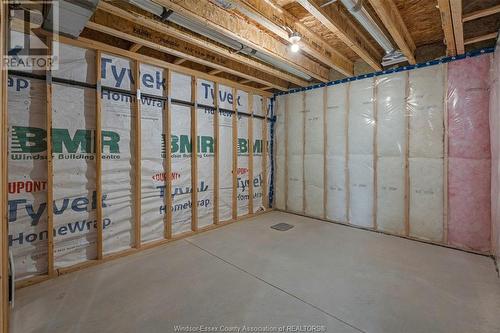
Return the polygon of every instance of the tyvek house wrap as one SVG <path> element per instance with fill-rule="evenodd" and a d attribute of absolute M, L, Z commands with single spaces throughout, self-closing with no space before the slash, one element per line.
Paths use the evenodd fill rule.
<path fill-rule="evenodd" d="M 54 240 L 54 255 L 55 267 L 63 267 L 96 258 L 95 244 L 96 240 L 95 215 L 96 208 L 95 175 L 95 105 L 96 95 L 93 89 L 72 86 L 56 83 L 52 83 L 52 102 L 53 170 L 54 228 L 59 231 Z M 53 77 L 74 80 L 91 84 L 95 82 L 95 52 L 71 46 L 60 45 L 60 49 L 65 55 L 58 69 L 52 73 Z M 71 143 L 65 144 L 69 129 L 75 129 L 75 134 Z M 75 229 L 79 232 L 66 232 Z M 71 117 L 65 116 L 71 112 Z M 73 224 L 67 223 L 73 219 Z"/>
<path fill-rule="evenodd" d="M 159 97 L 166 97 L 164 69 L 142 64 L 137 82 L 129 59 L 102 53 L 102 81 L 101 105 L 102 127 L 102 203 L 98 203 L 96 194 L 95 117 L 96 93 L 93 89 L 53 82 L 52 105 L 53 126 L 52 133 L 54 168 L 54 231 L 55 268 L 65 267 L 96 258 L 96 211 L 98 204 L 103 206 L 103 251 L 105 255 L 131 248 L 135 241 L 134 226 L 139 217 L 135 215 L 134 203 L 137 197 L 134 192 L 135 170 L 135 89 L 138 81 L 143 95 L 139 102 L 141 111 L 141 243 L 163 239 L 166 195 L 173 198 L 173 234 L 191 230 L 191 151 L 191 107 L 174 102 L 171 107 L 172 131 L 171 139 L 165 137 L 164 102 Z M 47 272 L 47 221 L 46 96 L 45 81 L 23 77 L 9 76 L 9 241 L 14 256 L 17 278 L 22 279 Z M 199 227 L 213 223 L 213 110 L 201 105 L 198 109 L 198 137 L 194 142 L 198 147 L 198 203 Z M 220 220 L 231 220 L 232 180 L 232 114 L 221 110 L 219 130 L 221 134 L 220 149 L 221 211 Z M 90 84 L 95 84 L 95 52 L 61 44 L 60 69 L 52 73 L 54 78 L 62 78 Z M 170 98 L 191 103 L 191 77 L 173 72 Z M 198 82 L 198 103 L 213 107 L 213 82 Z M 231 88 L 221 86 L 224 90 L 219 95 L 220 107 L 232 110 Z M 165 156 L 166 143 L 172 147 L 172 172 L 167 176 Z M 172 181 L 172 193 L 165 193 L 165 180 Z M 248 194 L 242 204 L 248 207 Z"/>
<path fill-rule="evenodd" d="M 166 166 L 165 143 L 164 130 L 166 123 L 166 119 L 164 119 L 164 100 L 143 96 L 141 98 L 141 241 L 143 243 L 162 239 L 164 234 L 165 200 L 165 177 L 170 177 L 165 172 Z M 160 97 L 166 96 L 166 88 L 164 84 L 157 85 L 152 83 L 150 78 L 159 79 L 160 83 L 165 80 L 163 69 L 145 64 L 141 64 L 140 71 L 141 75 L 148 78 L 140 81 L 140 85 L 141 93 L 152 95 Z"/>
<path fill-rule="evenodd" d="M 406 99 L 407 73 L 400 73 L 376 78 L 377 140 L 377 212 L 376 220 L 378 229 L 389 232 L 402 235 L 405 231 L 405 185 L 405 157 L 407 134 Z"/>
<path fill-rule="evenodd" d="M 214 183 L 214 139 L 215 135 L 214 130 L 214 102 L 213 95 L 214 83 L 201 79 L 197 79 L 197 102 L 203 105 L 198 107 L 197 114 L 197 149 L 198 155 L 197 159 L 198 181 L 198 204 L 197 208 L 198 220 L 198 227 L 203 227 L 213 223 Z"/>
<path fill-rule="evenodd" d="M 373 94 L 374 79 L 367 79 L 358 81 L 352 82 L 350 88 L 348 142 L 349 151 L 348 158 L 350 194 L 349 219 L 352 224 L 365 227 L 373 227 L 373 205 L 374 201 L 373 180 L 373 153 L 375 122 Z"/>
<path fill-rule="evenodd" d="M 248 108 L 248 94 L 238 90 L 237 93 L 237 110 L 238 114 L 237 119 L 237 131 L 238 135 L 237 146 L 237 196 L 236 194 L 237 202 L 237 215 L 242 216 L 249 213 L 249 209 L 248 205 L 249 201 L 249 135 L 249 112 L 251 112 Z"/>
<path fill-rule="evenodd" d="M 192 156 L 191 141 L 191 107 L 179 104 L 173 103 L 171 108 L 172 130 L 171 146 L 172 150 L 172 174 L 174 175 L 172 181 L 172 231 L 174 235 L 189 231 L 191 230 L 191 219 L 192 214 L 191 210 L 193 206 L 191 192 L 194 191 L 191 180 L 191 160 Z M 191 102 L 191 77 L 182 74 L 172 73 L 172 87 L 177 87 L 172 92 L 172 99 Z"/>
<path fill-rule="evenodd" d="M 40 80 L 9 76 L 8 82 L 9 136 L 9 152 L 8 167 L 10 171 L 9 176 L 9 202 L 8 206 L 9 236 L 9 244 L 14 257 L 17 278 L 25 278 L 47 272 L 47 211 L 46 206 L 47 184 L 47 174 L 46 145 L 44 141 L 46 134 L 46 115 L 45 111 L 46 99 L 45 81 Z"/>
<path fill-rule="evenodd" d="M 286 142 L 285 138 L 286 134 L 285 125 L 285 99 L 288 98 L 288 94 L 283 96 L 277 96 L 275 104 L 276 119 L 275 126 L 275 195 L 274 204 L 277 209 L 285 210 L 286 206 L 286 197 L 285 193 L 286 189 L 286 174 L 285 170 L 286 166 L 286 157 L 285 153 L 286 149 Z"/>
<path fill-rule="evenodd" d="M 133 228 L 134 222 L 134 197 L 133 193 L 134 179 L 134 118 L 132 104 L 132 96 L 104 89 L 101 96 L 102 130 L 110 132 L 118 143 L 108 149 L 103 144 L 102 179 L 103 207 L 103 216 L 109 219 L 109 224 L 103 229 L 103 250 L 104 254 L 116 252 L 130 248 L 134 240 Z M 102 59 L 103 66 L 102 71 L 102 86 L 129 90 L 133 89 L 133 84 L 130 79 L 131 62 L 127 59 L 103 54 Z"/>
<path fill-rule="evenodd" d="M 253 204 L 253 213 L 261 210 L 263 203 L 263 170 L 262 166 L 263 154 L 263 124 L 264 120 L 257 118 L 253 118 L 253 130 L 252 134 L 253 140 L 253 178 L 250 183 L 253 190 L 253 196 L 252 200 Z M 262 106 L 262 97 L 254 94 L 253 99 L 253 115 L 264 116 L 264 112 Z"/>
<path fill-rule="evenodd" d="M 304 103 L 303 105 L 304 92 L 295 94 L 287 95 L 288 100 L 287 121 L 288 140 L 287 145 L 288 155 L 287 166 L 287 209 L 293 212 L 304 213 L 303 199 L 304 195 L 303 179 L 304 181 L 304 148 Z"/>
<path fill-rule="evenodd" d="M 443 186 L 444 164 L 443 160 L 444 150 L 444 121 L 443 117 L 444 95 L 444 75 L 443 64 L 416 70 L 409 72 L 409 96 L 408 100 L 409 124 L 409 167 L 410 189 L 409 193 L 410 199 L 410 235 L 434 241 L 443 241 Z"/>
<path fill-rule="evenodd" d="M 326 218 L 332 220 L 340 222 L 347 222 L 347 214 L 346 210 L 347 204 L 347 192 L 348 186 L 346 176 L 346 146 L 347 130 L 346 126 L 348 118 L 348 98 L 349 84 L 342 84 L 337 86 L 327 87 L 326 95 L 327 94 L 326 126 L 327 150 L 327 168 L 326 166 L 327 181 Z"/>
<path fill-rule="evenodd" d="M 305 105 L 304 162 L 305 206 L 305 214 L 315 216 L 324 217 L 324 141 L 323 130 L 324 118 L 323 120 L 324 109 L 323 111 L 325 89 L 310 90 L 305 92 Z"/>
<path fill-rule="evenodd" d="M 232 145 L 233 139 L 232 121 L 234 114 L 225 110 L 232 110 L 233 97 L 232 92 L 232 88 L 223 85 L 219 85 L 219 108 L 224 109 L 219 112 L 219 137 L 220 137 L 219 152 L 219 221 L 227 221 L 232 219 L 232 176 L 233 172 L 232 167 L 233 149 Z"/>

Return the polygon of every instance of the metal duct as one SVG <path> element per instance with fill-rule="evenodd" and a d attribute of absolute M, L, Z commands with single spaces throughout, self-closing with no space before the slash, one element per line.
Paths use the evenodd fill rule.
<path fill-rule="evenodd" d="M 169 14 L 167 18 L 163 19 L 165 21 L 169 21 L 222 44 L 234 50 L 239 53 L 242 53 L 260 60 L 288 73 L 309 81 L 312 77 L 277 59 L 254 49 L 235 40 L 219 32 L 212 29 L 205 25 L 186 18 L 174 12 Z M 167 10 L 166 8 L 149 0 L 126 0 L 131 4 L 149 12 L 161 18 L 164 17 Z"/>
<path fill-rule="evenodd" d="M 72 38 L 78 38 L 88 21 L 95 11 L 99 0 L 62 0 L 58 2 L 58 13 L 52 4 L 45 16 L 45 20 L 43 26 L 44 29 L 68 36 Z M 58 22 L 53 20 L 55 14 L 58 16 Z"/>
<path fill-rule="evenodd" d="M 368 32 L 386 52 L 386 54 L 382 61 L 382 65 L 385 66 L 402 62 L 407 61 L 406 57 L 402 53 L 401 51 L 395 49 L 395 48 L 367 11 L 363 5 L 363 0 L 340 0 L 342 3 L 356 19 Z"/>

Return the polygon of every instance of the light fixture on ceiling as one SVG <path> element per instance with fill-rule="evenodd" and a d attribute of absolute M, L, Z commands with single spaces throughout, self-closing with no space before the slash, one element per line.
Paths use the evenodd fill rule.
<path fill-rule="evenodd" d="M 289 39 L 291 43 L 291 51 L 295 53 L 299 51 L 300 47 L 298 43 L 301 39 L 301 35 L 297 32 L 291 32 L 289 36 Z"/>

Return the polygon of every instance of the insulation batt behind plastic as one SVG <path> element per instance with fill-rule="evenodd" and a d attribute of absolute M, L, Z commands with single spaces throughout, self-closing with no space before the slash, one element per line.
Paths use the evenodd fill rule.
<path fill-rule="evenodd" d="M 489 72 L 491 55 L 487 54 L 449 63 L 435 65 L 277 96 L 276 151 L 276 208 L 334 221 L 486 253 L 491 249 L 490 189 L 489 92 Z"/>
<path fill-rule="evenodd" d="M 191 138 L 191 106 L 173 101 L 171 107 L 171 137 L 167 138 L 164 130 L 166 121 L 165 96 L 183 102 L 191 102 L 192 76 L 171 72 L 171 92 L 167 87 L 165 69 L 145 64 L 140 64 L 140 78 L 134 76 L 134 61 L 102 52 L 102 94 L 96 95 L 95 89 L 64 83 L 52 82 L 52 110 L 46 110 L 46 80 L 16 75 L 9 76 L 9 244 L 13 254 L 17 279 L 20 280 L 47 273 L 47 190 L 46 113 L 52 112 L 53 177 L 54 239 L 54 265 L 57 270 L 97 258 L 96 244 L 97 236 L 96 209 L 99 204 L 103 207 L 103 254 L 107 255 L 129 249 L 135 245 L 134 229 L 136 221 L 140 221 L 141 245 L 164 239 L 166 196 L 172 197 L 172 234 L 177 235 L 191 230 L 192 209 L 197 209 L 199 229 L 214 223 L 214 99 L 214 82 L 197 79 L 195 85 L 197 92 L 197 139 Z M 269 116 L 269 101 L 262 107 L 262 96 L 253 95 L 253 110 L 249 110 L 248 93 L 238 90 L 234 97 L 232 88 L 220 84 L 218 94 L 219 108 L 219 221 L 232 220 L 232 174 L 238 172 L 237 196 L 237 215 L 249 214 L 249 185 L 253 186 L 253 199 L 254 212 L 261 211 L 265 205 L 263 201 L 264 193 L 269 193 L 269 178 L 265 189 L 262 160 L 263 147 L 269 140 L 269 133 L 263 134 L 265 116 Z M 89 84 L 96 84 L 95 51 L 67 45 L 60 44 L 60 69 L 52 72 L 53 77 Z M 102 133 L 102 203 L 97 203 L 95 141 L 96 123 L 95 118 L 96 96 L 101 97 Z M 135 160 L 137 149 L 141 149 L 140 192 L 141 217 L 135 215 L 135 179 L 136 175 Z M 140 89 L 141 135 L 141 148 L 135 146 L 135 125 L 137 120 L 134 108 L 136 87 Z M 233 103 L 237 103 L 238 156 L 237 170 L 233 170 Z M 252 117 L 254 154 L 253 181 L 249 181 L 249 122 Z M 191 158 L 197 158 L 198 182 L 192 185 L 191 174 Z M 166 174 L 166 144 L 171 146 L 171 174 Z M 172 193 L 166 193 L 165 181 L 172 183 Z M 191 202 L 193 189 L 198 192 L 197 203 Z M 192 157 L 192 143 L 197 145 L 198 156 Z M 270 164 L 268 153 L 268 164 L 264 166 L 269 176 Z M 252 111 L 261 118 L 251 116 Z"/>

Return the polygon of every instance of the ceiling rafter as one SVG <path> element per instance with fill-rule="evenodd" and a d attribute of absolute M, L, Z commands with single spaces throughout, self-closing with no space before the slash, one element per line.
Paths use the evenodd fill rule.
<path fill-rule="evenodd" d="M 450 7 L 453 24 L 453 28 L 457 54 L 461 54 L 465 53 L 464 36 L 463 29 L 462 6 L 462 0 L 450 0 Z"/>
<path fill-rule="evenodd" d="M 393 0 L 369 0 L 369 1 L 380 19 L 391 35 L 397 45 L 406 57 L 411 65 L 416 63 L 414 55 L 416 47 L 414 42 L 404 22 L 398 9 Z"/>
<path fill-rule="evenodd" d="M 445 38 L 445 42 L 447 49 L 447 55 L 452 56 L 456 55 L 456 45 L 454 33 L 453 28 L 453 24 L 450 4 L 448 0 L 438 0 L 438 7 L 440 12 L 442 25 L 443 30 Z"/>
<path fill-rule="evenodd" d="M 225 72 L 245 78 L 252 79 L 256 82 L 266 85 L 270 85 L 278 89 L 283 91 L 288 89 L 287 81 L 256 70 L 250 67 L 225 58 L 205 50 L 202 50 L 184 41 L 173 38 L 165 38 L 165 35 L 146 27 L 136 25 L 129 21 L 121 20 L 111 14 L 98 10 L 87 24 L 86 27 L 92 30 L 107 34 L 169 54 L 186 59 L 190 61 L 221 70 Z"/>
<path fill-rule="evenodd" d="M 134 43 L 129 49 L 129 51 L 133 52 L 137 52 L 142 46 L 141 44 Z"/>
<path fill-rule="evenodd" d="M 251 23 L 242 17 L 235 15 L 228 11 L 206 0 L 156 0 L 156 2 L 164 6 L 185 17 L 205 25 L 216 31 L 234 39 L 243 44 L 247 45 L 256 50 L 274 58 L 278 59 L 284 63 L 317 79 L 323 82 L 328 82 L 329 69 L 304 55 L 299 52 L 294 54 L 287 45 L 264 30 Z"/>
<path fill-rule="evenodd" d="M 314 0 L 297 0 L 306 10 L 326 27 L 363 59 L 371 67 L 376 70 L 381 70 L 381 55 L 372 51 L 377 49 L 357 28 L 350 17 L 336 6 L 331 5 L 323 8 Z"/>
<path fill-rule="evenodd" d="M 310 83 L 302 79 L 274 68 L 248 57 L 229 50 L 205 39 L 198 37 L 193 34 L 163 23 L 152 19 L 131 6 L 112 5 L 106 2 L 100 1 L 98 9 L 140 25 L 145 26 L 158 32 L 178 38 L 215 53 L 243 64 L 293 83 L 299 86 L 306 86 Z"/>
<path fill-rule="evenodd" d="M 250 13 L 250 19 L 256 20 L 267 29 L 285 40 L 289 39 L 289 32 L 286 28 L 298 33 L 302 36 L 299 44 L 304 51 L 317 59 L 326 65 L 347 76 L 354 76 L 353 67 L 353 63 L 347 57 L 340 53 L 331 46 L 322 37 L 311 31 L 297 20 L 294 16 L 282 9 L 272 0 L 231 0 L 239 6 L 237 7 L 245 9 L 242 14 Z"/>
<path fill-rule="evenodd" d="M 467 45 L 488 40 L 495 39 L 498 37 L 498 33 L 496 32 L 492 32 L 494 33 L 491 33 L 475 37 L 467 39 L 465 39 L 464 44 Z"/>
<path fill-rule="evenodd" d="M 483 17 L 500 13 L 500 5 L 497 5 L 492 7 L 484 9 L 479 10 L 465 15 L 463 15 L 463 22 L 466 22 L 481 18 Z"/>

